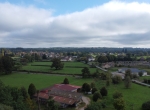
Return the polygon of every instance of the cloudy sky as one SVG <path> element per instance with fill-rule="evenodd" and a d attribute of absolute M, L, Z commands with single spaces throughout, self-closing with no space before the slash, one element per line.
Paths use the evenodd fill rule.
<path fill-rule="evenodd" d="M 42 47 L 139 47 L 150 48 L 150 0 L 0 0 L 0 47 L 31 47 L 35 48 Z"/>

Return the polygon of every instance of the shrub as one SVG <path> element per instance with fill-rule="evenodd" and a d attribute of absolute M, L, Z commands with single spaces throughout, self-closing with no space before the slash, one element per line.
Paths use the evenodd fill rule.
<path fill-rule="evenodd" d="M 104 87 L 103 86 L 100 90 L 101 95 L 103 96 L 107 96 L 107 89 Z"/>
<path fill-rule="evenodd" d="M 94 94 L 97 90 L 98 89 L 94 87 L 92 90 L 92 94 Z"/>
<path fill-rule="evenodd" d="M 63 84 L 69 84 L 69 81 L 66 77 L 63 82 Z"/>
<path fill-rule="evenodd" d="M 117 91 L 113 94 L 113 98 L 115 99 L 123 97 L 122 93 Z"/>
<path fill-rule="evenodd" d="M 99 92 L 95 92 L 93 96 L 93 101 L 95 102 L 100 98 L 102 98 L 102 96 Z"/>
<path fill-rule="evenodd" d="M 121 98 L 117 98 L 116 100 L 115 98 L 113 104 L 115 109 L 118 110 L 125 110 L 125 101 Z"/>
<path fill-rule="evenodd" d="M 142 105 L 142 110 L 150 110 L 150 101 L 148 101 L 144 103 Z"/>
<path fill-rule="evenodd" d="M 114 75 L 112 78 L 113 85 L 114 84 L 118 84 L 122 81 L 122 77 L 119 75 Z"/>

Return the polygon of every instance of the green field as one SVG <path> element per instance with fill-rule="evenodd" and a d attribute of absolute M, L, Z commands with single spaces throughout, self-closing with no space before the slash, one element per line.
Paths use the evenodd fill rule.
<path fill-rule="evenodd" d="M 14 74 L 0 76 L 0 80 L 6 85 L 8 85 L 18 87 L 24 86 L 24 87 L 28 88 L 29 84 L 32 83 L 36 86 L 37 89 L 40 89 L 48 87 L 53 85 L 54 84 L 58 83 L 62 83 L 64 79 L 64 78 L 68 78 L 68 79 L 70 83 L 71 84 L 80 86 L 85 82 L 90 83 L 94 80 L 90 79 L 87 79 L 77 78 L 69 76 L 62 76 L 54 75 L 38 74 L 32 74 L 16 73 L 12 73 Z"/>
<path fill-rule="evenodd" d="M 89 67 L 91 73 L 94 73 L 96 70 L 96 68 L 90 68 L 90 66 L 86 64 L 79 62 L 64 62 L 64 68 L 61 70 L 55 70 L 54 68 L 50 68 L 50 64 L 51 66 L 52 62 L 32 62 L 34 63 L 30 63 L 27 65 L 22 67 L 21 70 L 34 71 L 42 72 L 57 73 L 72 74 L 79 74 L 83 73 L 80 71 L 85 67 Z M 98 71 L 102 72 L 101 70 Z"/>
<path fill-rule="evenodd" d="M 69 76 L 50 75 L 44 74 L 32 74 L 16 73 L 12 73 L 14 74 L 0 76 L 0 80 L 6 85 L 8 85 L 18 87 L 24 86 L 24 87 L 28 88 L 29 84 L 32 83 L 35 85 L 37 89 L 40 89 L 48 87 L 54 85 L 52 84 L 62 83 L 65 77 L 67 77 L 69 80 L 70 84 L 82 86 L 81 85 L 86 82 L 89 83 L 96 81 L 95 82 L 96 86 L 98 90 L 102 87 L 105 86 L 105 80 L 101 80 L 99 79 L 95 81 L 94 79 L 82 79 Z M 105 100 L 106 104 L 107 107 L 103 110 L 115 110 L 112 104 L 113 102 L 112 94 L 116 91 L 122 92 L 123 93 L 123 97 L 126 103 L 126 110 L 131 110 L 133 104 L 133 106 L 134 110 L 140 110 L 142 103 L 147 101 L 150 100 L 150 88 L 132 83 L 132 85 L 130 89 L 125 89 L 123 81 L 121 84 L 115 85 L 111 84 L 108 88 L 107 86 L 108 94 L 109 95 L 102 100 Z M 91 95 L 90 97 L 92 97 Z"/>
<path fill-rule="evenodd" d="M 150 100 L 150 88 L 143 86 L 132 83 L 132 85 L 130 89 L 126 89 L 124 86 L 124 85 L 123 81 L 121 84 L 115 85 L 112 84 L 111 86 L 107 87 L 108 92 L 108 96 L 106 98 L 106 102 L 107 108 L 103 110 L 115 110 L 112 103 L 113 103 L 113 101 L 112 94 L 116 91 L 118 91 L 122 93 L 123 95 L 123 97 L 126 103 L 126 110 L 132 110 L 132 106 L 132 104 L 134 109 L 133 110 L 141 110 L 141 105 L 144 104 L 142 103 L 147 101 Z M 105 86 L 105 81 L 98 81 L 97 83 L 96 81 L 96 86 L 98 89 L 102 87 L 103 86 Z"/>

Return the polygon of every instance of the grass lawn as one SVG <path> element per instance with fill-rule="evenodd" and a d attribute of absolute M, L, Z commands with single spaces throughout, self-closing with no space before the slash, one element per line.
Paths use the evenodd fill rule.
<path fill-rule="evenodd" d="M 119 71 L 117 70 L 121 67 L 114 67 L 112 68 L 107 69 L 109 70 L 107 71 L 112 72 Z"/>
<path fill-rule="evenodd" d="M 28 88 L 29 84 L 32 83 L 36 86 L 37 89 L 40 89 L 48 87 L 53 85 L 54 84 L 58 83 L 62 83 L 64 79 L 64 78 L 68 78 L 70 84 L 81 86 L 83 86 L 81 85 L 85 82 L 90 83 L 94 80 L 92 79 L 81 79 L 69 76 L 60 76 L 54 75 L 38 74 L 32 74 L 16 73 L 12 73 L 14 74 L 0 76 L 0 80 L 6 85 L 8 85 L 18 87 L 25 86 L 23 87 Z"/>
<path fill-rule="evenodd" d="M 123 81 L 121 84 L 115 85 L 112 84 L 111 86 L 107 87 L 108 92 L 108 96 L 106 98 L 106 102 L 107 108 L 103 110 L 115 110 L 112 103 L 113 103 L 113 101 L 112 94 L 116 91 L 118 91 L 122 93 L 123 95 L 123 97 L 126 103 L 126 110 L 131 110 L 133 104 L 133 106 L 134 110 L 141 110 L 141 105 L 144 104 L 142 103 L 147 101 L 150 100 L 150 88 L 142 86 L 132 83 L 132 85 L 130 89 L 126 89 L 124 86 L 124 85 Z M 105 81 L 97 81 L 96 84 L 96 86 L 98 89 L 104 86 L 105 86 Z"/>
<path fill-rule="evenodd" d="M 53 63 L 51 62 L 32 62 L 34 63 L 30 63 L 27 65 L 22 67 L 21 70 L 34 71 L 45 72 L 58 73 L 73 74 L 79 74 L 83 73 L 80 71 L 84 68 L 83 67 L 89 67 L 91 73 L 94 73 L 96 70 L 96 68 L 90 68 L 90 66 L 86 64 L 79 62 L 64 62 L 64 68 L 61 70 L 55 70 L 54 68 L 50 68 L 50 65 Z M 35 66 L 37 65 L 44 65 L 42 66 Z M 80 67 L 82 68 L 76 68 L 77 67 L 75 66 Z M 98 71 L 102 72 L 101 70 Z M 67 67 L 70 66 L 72 67 Z"/>

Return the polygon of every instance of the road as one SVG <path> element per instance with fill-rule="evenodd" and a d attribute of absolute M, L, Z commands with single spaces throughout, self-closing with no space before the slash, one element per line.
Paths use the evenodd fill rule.
<path fill-rule="evenodd" d="M 83 96 L 82 99 L 85 104 L 85 106 L 80 108 L 77 107 L 76 110 L 84 110 L 85 107 L 89 104 L 90 104 L 90 99 L 87 97 Z"/>

